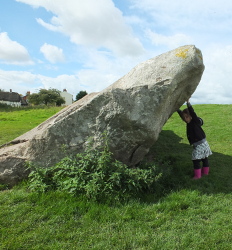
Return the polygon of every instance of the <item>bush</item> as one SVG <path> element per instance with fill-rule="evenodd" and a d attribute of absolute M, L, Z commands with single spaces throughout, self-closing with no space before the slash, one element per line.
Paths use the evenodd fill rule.
<path fill-rule="evenodd" d="M 135 168 L 130 168 L 126 165 L 114 159 L 110 151 L 106 139 L 103 148 L 94 150 L 88 149 L 83 153 L 72 156 L 66 157 L 53 167 L 47 169 L 29 166 L 32 170 L 29 176 L 29 188 L 34 191 L 41 192 L 45 192 L 49 190 L 58 190 L 67 192 L 73 195 L 83 195 L 90 199 L 99 200 L 103 201 L 110 198 L 115 199 L 126 199 L 133 196 L 136 197 L 145 193 L 154 193 L 157 181 L 161 178 L 162 174 L 157 169 L 154 164 L 144 164 Z"/>
<path fill-rule="evenodd" d="M 0 111 L 11 111 L 16 109 L 17 108 L 10 106 L 12 105 L 8 105 L 4 103 L 0 103 Z"/>

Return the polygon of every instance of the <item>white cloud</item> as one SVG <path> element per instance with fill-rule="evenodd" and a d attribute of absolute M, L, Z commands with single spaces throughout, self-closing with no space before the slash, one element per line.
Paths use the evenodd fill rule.
<path fill-rule="evenodd" d="M 38 18 L 36 19 L 38 23 L 47 29 L 53 31 L 59 31 L 59 29 L 55 26 L 52 24 L 47 23 L 42 20 L 41 18 Z"/>
<path fill-rule="evenodd" d="M 205 50 L 203 54 L 204 58 L 205 70 L 203 75 L 202 80 L 193 96 L 195 100 L 195 102 L 199 103 L 214 103 L 221 104 L 232 103 L 232 86 L 230 77 L 231 73 L 232 63 L 232 45 L 227 46 L 222 48 L 222 47 L 213 45 L 215 46 L 210 46 Z"/>
<path fill-rule="evenodd" d="M 80 45 L 88 46 L 96 48 L 103 48 L 112 51 L 117 55 L 124 56 L 138 56 L 145 52 L 139 39 L 134 36 L 132 30 L 129 25 L 127 25 L 120 10 L 116 8 L 111 0 L 84 0 L 86 1 L 79 0 L 58 0 L 55 2 L 51 1 L 39 0 L 35 3 L 34 0 L 17 0 L 17 1 L 29 4 L 35 7 L 43 7 L 47 10 L 55 14 L 49 24 L 40 18 L 36 20 L 42 25 L 49 30 L 58 31 L 70 37 L 71 42 Z"/>
<path fill-rule="evenodd" d="M 97 51 L 93 49 L 85 52 L 86 60 L 83 69 L 77 71 L 76 74 L 78 76 L 81 85 L 88 93 L 93 92 L 97 92 L 102 90 L 112 84 L 124 75 L 128 73 L 131 69 L 145 59 L 140 57 L 135 58 L 129 57 L 111 57 L 108 52 L 102 51 Z"/>
<path fill-rule="evenodd" d="M 146 32 L 147 37 L 151 40 L 152 44 L 156 45 L 157 46 L 164 45 L 168 47 L 170 49 L 176 48 L 180 46 L 188 44 L 192 44 L 191 38 L 184 34 L 175 34 L 171 36 L 167 36 L 153 32 L 149 29 Z"/>
<path fill-rule="evenodd" d="M 169 0 L 164 1 L 160 0 L 142 0 L 144 1 L 136 0 L 131 0 L 132 8 L 137 15 L 143 15 L 144 25 L 141 29 L 145 30 L 149 29 L 156 34 L 169 37 L 179 34 L 189 37 L 191 41 L 202 49 L 210 43 L 214 41 L 225 45 L 230 36 L 232 23 L 232 14 L 231 16 L 232 2 L 229 0 L 216 1 L 206 0 L 203 1 L 199 0 L 192 1 L 178 0 L 175 1 Z M 222 39 L 222 37 L 226 38 L 228 39 Z"/>
<path fill-rule="evenodd" d="M 28 91 L 33 91 L 34 87 L 34 86 L 38 86 L 38 83 L 36 79 L 36 75 L 33 74 L 29 72 L 23 71 L 8 71 L 0 70 L 0 83 L 1 89 L 5 90 L 3 91 L 9 91 L 11 88 L 13 92 L 17 92 L 20 94 L 24 94 Z"/>
<path fill-rule="evenodd" d="M 53 88 L 57 89 L 61 91 L 66 88 L 68 92 L 74 95 L 78 93 L 81 89 L 80 88 L 80 81 L 76 75 L 60 75 L 56 77 L 50 77 L 39 75 L 38 74 L 38 78 L 41 83 L 41 86 L 46 89 Z"/>
<path fill-rule="evenodd" d="M 33 64 L 32 60 L 31 60 L 27 50 L 26 49 L 26 48 L 17 42 L 11 40 L 6 32 L 2 32 L 1 34 L 0 32 L 0 62 L 1 62 L 5 64 L 26 65 L 30 65 Z"/>
<path fill-rule="evenodd" d="M 131 0 L 134 9 L 138 9 L 141 11 L 145 11 L 147 15 L 148 13 L 159 21 L 160 20 L 165 21 L 169 23 L 174 21 L 173 25 L 177 24 L 181 25 L 185 25 L 187 23 L 183 23 L 183 20 L 186 20 L 188 25 L 190 23 L 194 24 L 201 22 L 201 20 L 208 20 L 207 23 L 203 23 L 204 26 L 211 22 L 216 22 L 221 19 L 219 26 L 231 19 L 230 11 L 232 7 L 232 2 L 229 0 L 221 0 L 220 2 L 216 1 L 208 0 L 203 0 L 205 1 L 199 0 L 192 1 L 178 0 L 174 1 L 170 0 L 162 1 L 164 0 L 142 0 L 144 1 L 136 0 Z"/>
<path fill-rule="evenodd" d="M 39 91 L 39 89 L 44 88 L 46 89 L 53 88 L 57 89 L 61 91 L 66 88 L 68 92 L 76 94 L 81 90 L 82 90 L 80 86 L 80 81 L 76 75 L 60 75 L 56 77 L 49 77 L 38 74 L 34 74 L 26 71 L 8 71 L 0 70 L 0 85 L 2 90 L 9 91 L 11 88 L 13 92 L 17 92 L 20 94 L 24 94 L 28 91 L 35 93 Z"/>
<path fill-rule="evenodd" d="M 80 90 L 85 90 L 89 93 L 94 92 L 98 92 L 102 90 L 110 85 L 120 78 L 136 65 L 139 61 L 132 59 L 124 58 L 115 58 L 113 59 L 107 56 L 107 52 L 98 51 L 92 50 L 88 50 L 88 54 L 86 51 L 86 62 L 83 69 L 79 69 L 72 75 L 63 74 L 55 77 L 49 77 L 44 75 L 38 74 L 34 74 L 29 72 L 23 71 L 6 71 L 0 70 L 0 87 L 7 91 L 9 87 L 10 88 L 24 95 L 27 91 L 36 92 L 41 88 L 49 89 L 50 88 L 55 88 L 59 90 L 67 89 L 67 91 L 75 96 Z"/>
<path fill-rule="evenodd" d="M 50 62 L 52 63 L 63 62 L 65 61 L 65 58 L 63 54 L 63 50 L 60 48 L 59 48 L 56 46 L 45 43 L 40 49 L 40 50 L 43 54 L 46 59 Z"/>
<path fill-rule="evenodd" d="M 53 32 L 59 32 L 68 37 L 70 41 L 76 45 L 76 52 L 66 56 L 71 67 L 67 72 L 75 72 L 68 75 L 63 75 L 65 64 L 62 70 L 62 76 L 52 77 L 47 77 L 40 75 L 33 75 L 36 86 L 60 88 L 66 88 L 74 94 L 81 90 L 89 92 L 101 90 L 114 82 L 125 74 L 138 63 L 184 44 L 193 44 L 201 50 L 203 54 L 205 69 L 202 79 L 196 91 L 192 97 L 193 103 L 232 103 L 232 86 L 230 78 L 232 65 L 231 50 L 231 35 L 232 17 L 231 13 L 232 1 L 226 0 L 217 1 L 207 0 L 196 0 L 191 2 L 184 0 L 142 0 L 119 1 L 115 0 L 65 0 L 35 0 L 15 0 L 19 2 L 26 3 L 36 8 L 41 7 L 47 10 L 52 16 L 49 22 L 42 16 L 36 19 L 38 24 Z M 57 68 L 56 61 L 51 50 L 44 50 L 44 56 L 51 62 L 55 62 L 48 67 Z M 121 10 L 116 8 L 113 1 L 119 6 L 123 6 Z M 20 87 L 26 85 L 22 82 L 17 83 Z M 44 69 L 44 65 L 40 64 L 40 71 Z M 44 74 L 49 74 L 49 69 Z M 32 68 L 35 73 L 36 68 Z M 70 83 L 68 87 L 64 85 Z"/>

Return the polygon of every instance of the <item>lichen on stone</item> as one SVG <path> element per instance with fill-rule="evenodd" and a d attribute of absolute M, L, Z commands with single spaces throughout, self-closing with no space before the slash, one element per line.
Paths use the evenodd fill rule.
<path fill-rule="evenodd" d="M 176 50 L 177 52 L 175 55 L 178 57 L 180 57 L 184 59 L 186 58 L 188 53 L 188 49 L 179 48 Z"/>

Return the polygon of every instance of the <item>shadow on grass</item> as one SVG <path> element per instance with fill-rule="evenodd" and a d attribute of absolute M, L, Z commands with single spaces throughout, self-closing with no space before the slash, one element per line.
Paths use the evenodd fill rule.
<path fill-rule="evenodd" d="M 163 193 L 164 196 L 173 191 L 184 189 L 197 190 L 205 194 L 210 194 L 223 193 L 227 194 L 232 192 L 231 169 L 232 156 L 226 155 L 220 153 L 214 152 L 209 158 L 210 168 L 210 172 L 208 176 L 204 176 L 198 180 L 193 180 L 193 166 L 191 158 L 192 148 L 191 146 L 187 144 L 181 143 L 182 138 L 177 135 L 172 131 L 168 130 L 165 130 L 160 133 L 159 139 L 151 149 L 149 154 L 146 158 L 153 161 L 158 162 L 169 162 L 171 170 L 170 176 L 163 180 L 162 186 L 164 190 Z"/>

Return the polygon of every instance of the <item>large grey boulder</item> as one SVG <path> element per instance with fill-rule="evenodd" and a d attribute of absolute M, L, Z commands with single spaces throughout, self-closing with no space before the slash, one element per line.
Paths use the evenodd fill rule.
<path fill-rule="evenodd" d="M 64 109 L 35 128 L 12 141 L 8 144 L 1 147 L 0 152 L 0 182 L 12 185 L 16 183 L 28 174 L 24 166 L 25 161 L 30 161 L 44 167 L 48 167 L 54 164 L 63 158 L 66 154 L 81 152 L 85 147 L 89 138 L 92 137 L 95 146 L 100 145 L 103 132 L 106 131 L 108 135 L 110 150 L 112 151 L 115 158 L 130 166 L 139 163 L 149 151 L 150 147 L 155 143 L 163 126 L 171 115 L 192 95 L 199 83 L 204 70 L 202 55 L 199 49 L 192 45 L 190 46 L 184 46 L 160 55 L 142 63 L 135 67 L 126 75 L 107 88 L 98 93 L 93 93 L 88 95 Z"/>

